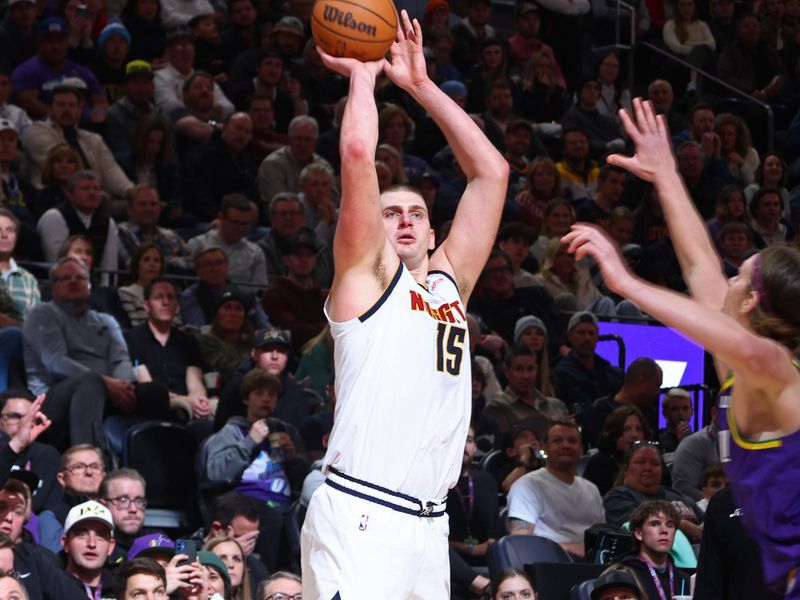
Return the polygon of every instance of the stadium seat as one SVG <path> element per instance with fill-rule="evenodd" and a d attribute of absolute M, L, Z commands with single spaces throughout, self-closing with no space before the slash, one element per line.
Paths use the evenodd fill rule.
<path fill-rule="evenodd" d="M 480 465 L 481 470 L 490 474 L 497 480 L 497 474 L 500 468 L 508 462 L 508 459 L 502 450 L 493 450 L 485 455 L 481 460 Z"/>
<path fill-rule="evenodd" d="M 543 537 L 534 535 L 508 535 L 499 539 L 490 546 L 488 558 L 489 568 L 492 576 L 509 567 L 523 568 L 524 566 L 539 562 L 562 563 L 571 563 L 572 559 L 568 553 L 555 542 Z"/>
<path fill-rule="evenodd" d="M 570 592 L 570 600 L 591 600 L 591 593 L 594 588 L 595 579 L 590 579 L 573 586 Z"/>
<path fill-rule="evenodd" d="M 199 516 L 196 503 L 197 483 L 193 469 L 187 469 L 194 459 L 197 443 L 191 432 L 182 424 L 158 421 L 149 421 L 133 425 L 126 432 L 123 450 L 123 466 L 135 469 L 145 478 L 148 503 L 145 526 L 181 529 L 199 524 Z"/>
<path fill-rule="evenodd" d="M 583 585 L 586 581 L 595 579 L 605 570 L 604 566 L 578 562 L 572 563 L 560 563 L 538 562 L 532 565 L 528 565 L 524 568 L 534 581 L 534 586 L 537 592 L 538 600 L 572 600 L 572 590 L 577 586 Z M 590 599 L 587 594 L 586 600 Z"/>

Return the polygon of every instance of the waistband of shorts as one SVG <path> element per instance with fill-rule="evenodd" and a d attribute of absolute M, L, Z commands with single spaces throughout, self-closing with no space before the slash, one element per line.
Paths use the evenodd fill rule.
<path fill-rule="evenodd" d="M 395 511 L 419 517 L 432 518 L 440 517 L 445 514 L 446 499 L 438 500 L 425 500 L 397 492 L 348 475 L 328 465 L 328 471 L 325 483 L 337 490 L 350 495 L 391 509 Z"/>

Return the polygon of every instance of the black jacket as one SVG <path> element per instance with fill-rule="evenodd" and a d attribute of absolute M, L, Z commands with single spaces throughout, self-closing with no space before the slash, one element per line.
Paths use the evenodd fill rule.
<path fill-rule="evenodd" d="M 32 543 L 23 542 L 16 545 L 14 549 L 14 567 L 26 589 L 31 600 L 86 600 L 86 594 L 81 584 L 74 578 L 59 568 L 57 556 L 42 547 Z"/>

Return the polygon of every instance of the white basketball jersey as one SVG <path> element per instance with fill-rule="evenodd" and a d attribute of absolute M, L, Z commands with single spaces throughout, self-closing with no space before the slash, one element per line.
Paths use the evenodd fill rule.
<path fill-rule="evenodd" d="M 336 404 L 335 417 L 323 470 L 331 466 L 350 476 L 422 499 L 444 498 L 459 477 L 471 408 L 471 373 L 466 311 L 452 277 L 440 271 L 429 272 L 425 287 L 417 283 L 402 262 L 391 283 L 376 304 L 360 317 L 340 323 L 329 321 L 335 342 Z"/>

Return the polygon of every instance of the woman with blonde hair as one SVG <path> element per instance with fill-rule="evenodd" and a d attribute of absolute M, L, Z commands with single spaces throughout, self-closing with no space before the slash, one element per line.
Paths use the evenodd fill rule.
<path fill-rule="evenodd" d="M 204 549 L 212 552 L 220 558 L 227 568 L 231 584 L 231 593 L 230 600 L 253 600 L 250 579 L 245 556 L 242 547 L 234 537 L 220 536 L 211 539 L 205 545 Z"/>
<path fill-rule="evenodd" d="M 383 163 L 388 167 L 391 173 L 391 185 L 404 185 L 408 183 L 408 179 L 406 175 L 404 160 L 403 155 L 397 148 L 390 144 L 386 143 L 380 143 L 376 149 L 376 161 Z"/>
<path fill-rule="evenodd" d="M 39 195 L 35 205 L 35 214 L 40 217 L 44 212 L 62 202 L 68 200 L 67 193 L 67 186 L 70 178 L 74 173 L 84 170 L 85 166 L 80 154 L 67 143 L 55 145 L 47 154 L 42 170 L 42 182 L 45 186 Z"/>

